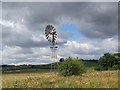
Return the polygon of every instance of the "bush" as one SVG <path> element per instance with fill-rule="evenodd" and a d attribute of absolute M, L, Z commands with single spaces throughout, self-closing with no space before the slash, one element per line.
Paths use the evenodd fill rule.
<path fill-rule="evenodd" d="M 118 64 L 116 65 L 115 65 L 111 68 L 114 70 L 120 70 L 120 65 Z"/>
<path fill-rule="evenodd" d="M 94 69 L 98 71 L 109 70 L 116 70 L 120 69 L 120 65 L 117 64 L 119 64 L 118 55 L 119 54 L 115 54 L 113 55 L 109 53 L 105 53 L 102 57 L 101 56 L 98 62 L 98 66 Z"/>
<path fill-rule="evenodd" d="M 64 61 L 59 64 L 58 67 L 58 73 L 63 76 L 68 76 L 75 75 L 79 75 L 85 72 L 85 70 L 84 63 L 81 61 L 79 60 L 78 62 L 78 59 L 72 58 L 70 57 L 68 58 Z"/>
<path fill-rule="evenodd" d="M 101 68 L 101 66 L 98 66 L 94 68 L 94 70 L 99 71 L 101 71 L 102 66 Z"/>
<path fill-rule="evenodd" d="M 113 55 L 117 60 L 119 62 L 116 64 L 120 64 L 120 53 L 117 53 Z"/>
<path fill-rule="evenodd" d="M 116 64 L 118 63 L 117 59 L 112 55 L 109 53 L 105 53 L 101 58 L 100 56 L 100 60 L 99 58 L 98 64 L 103 67 L 111 67 Z"/>
<path fill-rule="evenodd" d="M 97 71 L 101 71 L 108 70 L 108 67 L 96 66 L 98 67 L 95 67 L 96 72 Z"/>

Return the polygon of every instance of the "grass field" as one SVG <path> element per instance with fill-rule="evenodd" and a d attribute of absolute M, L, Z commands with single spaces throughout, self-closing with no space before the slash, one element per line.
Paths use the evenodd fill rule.
<path fill-rule="evenodd" d="M 23 73 L 19 74 L 21 73 L 11 74 L 3 74 L 2 77 L 2 88 L 118 88 L 118 71 L 95 71 L 91 69 L 92 70 L 87 70 L 87 72 L 80 76 L 76 76 L 64 77 L 60 76 L 56 73 L 51 72 L 45 73 Z"/>

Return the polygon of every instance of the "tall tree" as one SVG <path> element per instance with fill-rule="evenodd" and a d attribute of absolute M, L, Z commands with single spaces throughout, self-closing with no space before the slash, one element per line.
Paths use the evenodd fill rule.
<path fill-rule="evenodd" d="M 99 65 L 105 67 L 111 67 L 119 62 L 118 61 L 114 56 L 115 55 L 111 55 L 110 53 L 106 53 L 101 57 L 100 58 L 98 62 Z"/>

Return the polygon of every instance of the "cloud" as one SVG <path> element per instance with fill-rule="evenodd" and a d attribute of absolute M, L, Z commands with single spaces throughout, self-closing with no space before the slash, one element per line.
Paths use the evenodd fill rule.
<path fill-rule="evenodd" d="M 33 33 L 28 30 L 27 29 L 24 25 L 19 24 L 15 23 L 14 24 L 12 23 L 7 21 L 7 23 L 6 24 L 8 25 L 1 24 L 3 25 L 2 35 L 3 37 L 3 45 L 14 46 L 19 46 L 23 48 L 39 47 L 41 47 L 48 46 L 48 42 L 45 40 L 43 34 L 42 37 L 37 38 L 40 40 L 38 41 L 37 41 L 33 38 L 33 34 L 35 38 L 35 36 L 34 33 Z"/>
<path fill-rule="evenodd" d="M 66 41 L 68 42 L 63 45 L 66 45 L 58 50 L 60 50 L 58 53 L 59 55 L 64 56 L 64 55 L 68 57 L 71 56 L 82 58 L 86 59 L 90 59 L 90 57 L 93 58 L 99 59 L 100 56 L 107 52 L 113 53 L 117 53 L 118 51 L 118 46 L 117 39 L 118 41 L 117 37 L 112 37 L 114 38 L 110 38 L 102 40 L 98 40 L 92 41 L 89 39 L 83 42 L 71 41 Z M 62 52 L 59 52 L 61 51 L 62 49 Z M 63 52 L 65 53 L 62 53 Z"/>
<path fill-rule="evenodd" d="M 89 10 L 86 14 L 85 13 L 86 17 L 82 17 L 84 18 L 80 21 L 79 31 L 80 31 L 86 36 L 89 38 L 109 38 L 113 36 L 117 35 L 118 31 L 118 21 L 117 23 L 118 17 L 118 10 L 117 12 L 118 6 L 117 7 L 116 3 L 93 3 L 89 5 Z"/>
<path fill-rule="evenodd" d="M 100 41 L 94 41 L 94 44 L 93 41 L 83 42 L 69 41 L 68 40 L 67 44 L 65 44 L 70 51 L 76 54 L 85 55 L 83 54 L 88 55 L 98 55 L 102 54 L 106 52 L 108 52 L 115 53 L 112 51 L 116 51 L 116 53 L 118 49 L 117 48 L 118 46 L 116 42 L 117 42 L 115 39 L 112 38 L 106 39 L 102 41 L 100 39 L 101 43 L 98 42 Z"/>
<path fill-rule="evenodd" d="M 59 47 L 57 52 L 59 57 L 66 57 L 71 56 L 83 58 L 88 59 L 93 58 L 97 58 L 106 52 L 110 52 L 112 53 L 117 52 L 118 38 L 118 9 L 117 2 L 3 2 L 2 5 L 2 21 L 0 21 L 0 23 L 2 26 L 2 37 L 3 43 L 2 41 L 3 48 L 2 53 L 3 51 L 3 57 L 4 63 L 12 64 L 12 63 L 16 64 L 31 63 L 37 64 L 38 63 L 48 63 L 52 62 L 51 57 L 51 51 L 49 47 L 49 42 L 45 39 L 44 32 L 46 25 L 50 24 L 54 25 L 57 31 L 58 35 L 57 42 Z M 72 36 L 70 32 L 63 32 L 65 31 L 60 28 L 66 24 L 73 25 L 75 25 L 78 32 L 79 33 L 84 36 L 84 38 L 80 37 L 79 37 L 75 40 L 68 39 Z"/>
<path fill-rule="evenodd" d="M 45 2 L 47 3 L 41 2 L 37 2 L 33 3 L 33 2 L 31 3 L 3 3 L 3 18 L 7 19 L 8 18 L 7 15 L 10 15 L 12 16 L 8 19 L 12 19 L 11 18 L 18 21 L 16 18 L 24 18 L 26 22 L 25 23 L 27 27 L 28 28 L 34 32 L 35 30 L 40 31 L 44 30 L 44 25 L 48 23 L 55 24 L 55 26 L 58 26 L 61 22 L 61 21 L 64 16 L 64 22 L 65 24 L 65 19 L 66 17 L 71 19 L 71 23 L 72 21 L 74 24 L 73 19 L 79 28 L 79 31 L 89 38 L 95 38 L 98 36 L 103 38 L 110 37 L 116 35 L 118 28 L 117 30 L 117 26 L 118 14 L 117 15 L 118 9 L 117 2 L 112 2 L 104 3 L 106 2 L 101 3 L 95 2 L 76 2 L 59 3 Z M 18 15 L 21 11 L 23 12 L 22 14 Z M 13 15 L 17 13 L 18 16 L 15 15 Z M 5 9 L 6 11 L 7 9 L 7 14 L 6 13 Z M 19 10 L 15 9 L 18 8 Z M 41 27 L 42 25 L 43 27 Z M 92 30 L 92 34 L 91 32 Z M 69 21 L 70 23 L 70 20 Z M 63 21 L 62 23 L 63 24 Z"/>

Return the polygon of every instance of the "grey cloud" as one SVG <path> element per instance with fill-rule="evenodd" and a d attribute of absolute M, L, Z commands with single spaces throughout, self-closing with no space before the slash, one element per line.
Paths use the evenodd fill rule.
<path fill-rule="evenodd" d="M 11 38 L 11 40 L 8 40 L 2 39 L 4 40 L 3 43 L 4 44 L 10 46 L 18 46 L 24 48 L 28 48 L 41 47 L 45 47 L 49 46 L 48 42 L 44 41 L 34 41 L 29 39 L 27 40 L 23 38 L 18 40 L 16 37 L 12 37 L 14 38 Z"/>
<path fill-rule="evenodd" d="M 97 36 L 100 37 L 104 38 L 111 37 L 117 34 L 117 29 L 118 31 L 117 24 L 118 15 L 117 12 L 117 2 L 100 2 L 102 3 L 96 2 L 58 2 L 37 2 L 26 2 L 28 3 L 22 2 L 24 3 L 3 3 L 3 11 L 7 10 L 7 11 L 5 11 L 10 13 L 4 15 L 3 18 L 6 17 L 4 18 L 8 17 L 5 15 L 10 15 L 10 17 L 16 17 L 15 12 L 20 13 L 24 18 L 26 22 L 24 23 L 27 25 L 28 29 L 33 31 L 33 32 L 37 30 L 40 31 L 45 29 L 43 28 L 41 28 L 41 24 L 47 23 L 50 24 L 55 24 L 59 26 L 59 22 L 57 20 L 58 17 L 63 17 L 61 16 L 69 17 L 75 19 L 76 19 L 79 21 L 77 25 L 79 27 L 79 31 L 89 38 L 97 38 Z M 28 15 L 23 15 L 23 13 L 25 13 L 28 12 Z M 82 20 L 86 21 L 85 22 L 85 24 L 82 24 Z M 91 27 L 88 26 L 88 24 L 91 24 Z M 11 11 L 10 12 L 8 11 L 10 10 L 12 10 L 12 14 Z M 9 7 L 10 9 L 8 9 Z"/>
<path fill-rule="evenodd" d="M 18 51 L 17 50 L 16 54 L 33 54 L 33 51 L 30 49 L 22 49 Z"/>
<path fill-rule="evenodd" d="M 80 24 L 79 31 L 81 32 L 86 36 L 89 38 L 105 38 L 112 37 L 116 35 L 117 35 L 118 31 L 118 8 L 117 3 L 91 3 L 91 5 L 89 5 L 89 12 L 88 10 L 86 14 L 86 18 L 84 18 L 84 22 L 82 24 L 82 20 Z"/>
<path fill-rule="evenodd" d="M 12 31 L 10 27 L 9 30 L 6 30 L 9 28 L 5 28 L 4 26 L 2 33 L 3 41 L 3 45 L 12 46 L 18 46 L 22 48 L 26 48 L 41 47 L 45 47 L 49 46 L 48 42 L 44 40 L 38 41 L 36 41 L 32 40 L 32 38 L 31 34 L 24 32 L 26 33 L 22 32 L 21 33 L 14 31 Z"/>
<path fill-rule="evenodd" d="M 28 57 L 35 58 L 45 56 L 47 56 L 47 54 L 41 52 L 36 54 L 30 49 L 32 48 L 47 47 L 48 49 L 49 43 L 47 40 L 43 40 L 42 38 L 38 41 L 32 40 L 32 34 L 35 35 L 43 35 L 44 33 L 44 29 L 47 24 L 52 24 L 56 27 L 58 35 L 58 39 L 59 38 L 63 40 L 57 42 L 59 46 L 58 54 L 65 57 L 76 54 L 81 55 L 88 55 L 86 56 L 93 55 L 98 55 L 98 56 L 106 51 L 106 46 L 102 46 L 100 42 L 101 42 L 105 39 L 117 36 L 118 34 L 118 12 L 117 1 L 116 3 L 110 2 L 82 2 L 54 2 L 46 2 L 48 3 L 42 2 L 15 2 L 4 2 L 2 5 L 2 12 L 3 20 L 10 21 L 17 23 L 21 22 L 25 27 L 26 28 L 22 27 L 21 31 L 17 33 L 14 29 L 15 28 L 5 27 L 3 26 L 2 30 L 2 34 L 3 44 L 11 47 L 14 46 L 18 46 L 22 48 L 22 50 L 17 52 L 17 55 L 22 54 L 26 54 L 26 58 L 22 58 L 22 56 L 16 57 L 15 59 L 8 61 L 8 63 L 15 62 L 15 63 L 26 62 L 33 62 L 34 60 L 32 59 L 27 60 L 27 54 L 31 54 L 32 55 Z M 78 28 L 79 32 L 89 39 L 89 40 L 84 41 L 87 42 L 91 41 L 90 45 L 91 44 L 95 47 L 101 48 L 98 50 L 90 49 L 90 51 L 89 52 L 85 52 L 82 48 L 78 48 L 73 50 L 69 50 L 68 48 L 63 45 L 65 44 L 64 40 L 68 41 L 67 40 L 70 36 L 70 34 L 68 33 L 61 32 L 59 28 L 60 28 L 61 24 L 67 23 L 69 22 L 75 24 Z M 39 60 L 35 60 L 35 62 L 42 62 L 46 63 L 50 62 L 48 59 L 42 58 Z M 27 32 L 23 30 L 27 28 Z M 67 21 L 66 23 L 66 19 L 71 19 Z M 116 40 L 114 43 L 117 42 Z M 23 22 L 20 21 L 23 20 Z M 114 49 L 113 52 L 115 51 Z"/>

